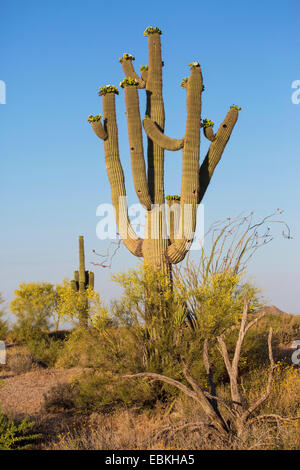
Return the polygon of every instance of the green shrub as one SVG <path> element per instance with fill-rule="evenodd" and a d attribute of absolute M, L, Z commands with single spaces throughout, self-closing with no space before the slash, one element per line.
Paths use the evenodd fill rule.
<path fill-rule="evenodd" d="M 37 434 L 30 434 L 30 430 L 33 428 L 33 423 L 29 422 L 25 419 L 19 424 L 17 424 L 13 421 L 5 417 L 0 410 L 0 450 L 21 450 L 30 448 L 33 442 L 41 436 Z"/>
<path fill-rule="evenodd" d="M 141 409 L 149 406 L 153 406 L 157 398 L 153 389 L 153 385 L 142 381 L 136 382 L 133 387 L 132 381 L 126 380 L 122 380 L 111 374 L 107 373 L 105 374 L 97 375 L 85 374 L 75 384 L 76 395 L 75 398 L 75 406 L 77 410 L 84 413 L 93 411 L 104 412 L 113 411 L 118 405 L 133 406 Z"/>
<path fill-rule="evenodd" d="M 56 365 L 59 367 L 69 368 L 74 367 L 89 367 L 100 368 L 103 363 L 103 346 L 99 338 L 99 334 L 94 328 L 77 328 L 72 331 L 70 335 L 64 343 L 59 355 Z"/>
<path fill-rule="evenodd" d="M 57 362 L 62 351 L 64 346 L 64 340 L 56 339 L 50 337 L 47 333 L 42 333 L 40 332 L 33 336 L 26 342 L 26 346 L 31 353 L 35 360 L 40 362 L 44 365 L 48 367 L 54 367 Z"/>

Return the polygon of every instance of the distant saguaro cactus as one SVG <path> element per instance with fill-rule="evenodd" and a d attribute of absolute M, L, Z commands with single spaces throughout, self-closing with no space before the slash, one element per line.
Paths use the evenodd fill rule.
<path fill-rule="evenodd" d="M 80 319 L 80 325 L 86 327 L 88 322 L 88 300 L 86 290 L 89 287 L 94 289 L 94 273 L 90 271 L 85 271 L 85 266 L 84 239 L 83 236 L 79 236 L 79 271 L 74 271 L 74 280 L 71 281 L 71 284 L 74 291 L 78 291 L 80 294 L 80 313 L 79 311 Z"/>
<path fill-rule="evenodd" d="M 89 116 L 88 120 L 97 136 L 104 141 L 105 163 L 111 188 L 112 200 L 120 235 L 129 251 L 138 257 L 143 257 L 145 262 L 156 270 L 171 273 L 171 265 L 183 261 L 190 248 L 195 234 L 197 207 L 204 195 L 238 118 L 239 107 L 232 105 L 215 135 L 212 128 L 214 123 L 207 119 L 201 122 L 201 96 L 204 89 L 199 62 L 190 63 L 190 77 L 183 79 L 181 85 L 187 91 L 187 117 L 185 134 L 182 139 L 173 139 L 164 134 L 165 119 L 164 104 L 162 94 L 162 78 L 161 31 L 156 27 L 148 27 L 143 35 L 148 36 L 149 66 L 141 66 L 141 78 L 135 71 L 133 65 L 134 57 L 130 54 L 123 54 L 120 59 L 126 78 L 119 84 L 124 89 L 133 181 L 137 195 L 146 212 L 145 239 L 139 238 L 130 223 L 127 210 L 124 175 L 119 155 L 118 133 L 115 104 L 115 95 L 120 93 L 115 86 L 109 85 L 100 88 L 99 94 L 103 101 L 103 125 L 101 115 Z M 182 173 L 181 196 L 168 199 L 169 208 L 180 203 L 180 212 L 179 229 L 174 233 L 174 222 L 171 216 L 171 225 L 170 236 L 166 236 L 167 219 L 164 207 L 165 200 L 164 183 L 164 150 L 176 151 L 182 148 Z M 147 165 L 146 169 L 143 146 L 142 125 L 139 106 L 138 89 L 145 89 L 147 98 L 146 113 L 143 126 L 148 138 Z M 202 126 L 205 137 L 212 142 L 204 161 L 199 166 L 200 144 L 200 130 Z"/>

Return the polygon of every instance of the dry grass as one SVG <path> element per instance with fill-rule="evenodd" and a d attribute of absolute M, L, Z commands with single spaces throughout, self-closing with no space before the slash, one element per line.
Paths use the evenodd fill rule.
<path fill-rule="evenodd" d="M 225 440 L 195 424 L 204 418 L 202 413 L 188 397 L 180 397 L 169 407 L 158 405 L 156 409 L 139 412 L 133 409 L 127 409 L 122 408 L 110 414 L 93 414 L 83 423 L 65 427 L 50 444 L 43 446 L 47 449 L 68 450 L 85 450 L 95 449 L 99 450 L 138 449 L 160 450 L 164 449 L 219 450 L 244 450 L 248 449 L 267 450 L 300 450 L 300 420 L 288 421 L 277 419 L 265 421 L 257 421 L 247 427 L 239 439 L 232 437 Z M 279 363 L 275 373 L 273 392 L 259 414 L 274 413 L 284 415 L 300 416 L 300 369 L 293 366 L 285 366 Z M 245 379 L 244 387 L 249 389 L 252 399 L 259 395 L 265 386 L 267 372 L 263 370 L 258 370 Z M 228 386 L 219 387 L 218 393 L 224 397 L 228 395 Z"/>

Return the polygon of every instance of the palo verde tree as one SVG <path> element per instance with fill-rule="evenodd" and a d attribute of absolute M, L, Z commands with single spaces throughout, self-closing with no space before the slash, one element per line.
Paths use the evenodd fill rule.
<path fill-rule="evenodd" d="M 127 210 L 124 176 L 119 154 L 117 121 L 116 117 L 115 98 L 119 93 L 117 87 L 109 85 L 100 88 L 99 94 L 103 101 L 103 115 L 89 116 L 88 120 L 97 136 L 104 141 L 105 163 L 111 188 L 113 205 L 120 235 L 129 251 L 137 257 L 143 257 L 146 264 L 157 270 L 171 274 L 171 266 L 183 260 L 190 249 L 195 232 L 197 207 L 204 195 L 238 118 L 239 107 L 231 106 L 223 122 L 216 133 L 213 132 L 213 121 L 206 119 L 201 122 L 201 97 L 204 89 L 201 68 L 198 62 L 190 63 L 190 76 L 183 79 L 181 85 L 187 92 L 187 117 L 185 135 L 181 140 L 168 137 L 164 134 L 165 120 L 164 103 L 162 93 L 162 75 L 161 30 L 156 27 L 148 27 L 143 34 L 148 37 L 149 64 L 141 67 L 141 77 L 136 73 L 133 66 L 134 57 L 130 54 L 123 54 L 120 58 L 125 77 L 119 85 L 124 89 L 132 171 L 135 190 L 139 200 L 146 212 L 145 239 L 138 237 L 130 223 Z M 164 207 L 165 198 L 164 183 L 164 150 L 176 151 L 182 149 L 182 180 L 180 197 L 168 197 L 168 208 L 180 205 L 180 215 L 176 230 L 171 227 L 170 236 L 167 235 L 167 219 Z M 147 159 L 147 170 L 144 156 L 142 126 L 139 103 L 139 89 L 145 89 L 147 101 L 143 126 L 148 138 Z M 205 137 L 211 141 L 207 155 L 200 166 L 200 130 L 202 126 Z"/>

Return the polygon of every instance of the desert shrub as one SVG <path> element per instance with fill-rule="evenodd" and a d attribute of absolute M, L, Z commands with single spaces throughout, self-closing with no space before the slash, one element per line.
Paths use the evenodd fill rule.
<path fill-rule="evenodd" d="M 0 450 L 21 450 L 30 448 L 32 444 L 32 440 L 33 442 L 41 436 L 37 434 L 31 434 L 30 431 L 33 427 L 33 423 L 29 422 L 25 419 L 19 424 L 18 424 L 4 416 L 0 409 Z"/>
<path fill-rule="evenodd" d="M 69 368 L 74 367 L 89 367 L 100 368 L 103 363 L 103 345 L 100 340 L 98 331 L 93 328 L 76 328 L 71 333 L 64 343 L 57 360 L 56 365 L 59 367 Z"/>
<path fill-rule="evenodd" d="M 134 386 L 127 380 L 123 380 L 109 373 L 99 373 L 97 374 L 84 374 L 76 383 L 76 399 L 75 401 L 77 410 L 84 412 L 112 412 L 117 408 L 121 406 L 130 407 L 134 406 L 135 410 L 140 410 L 153 407 L 156 403 L 157 397 L 153 389 L 153 385 L 145 382 L 135 383 Z"/>
<path fill-rule="evenodd" d="M 75 388 L 72 384 L 68 383 L 59 383 L 51 388 L 44 396 L 43 407 L 45 411 L 51 413 L 55 413 L 73 409 L 75 408 Z"/>
<path fill-rule="evenodd" d="M 25 373 L 30 371 L 34 368 L 36 367 L 36 363 L 33 358 L 31 354 L 30 354 L 22 352 L 14 354 L 13 355 L 9 357 L 7 364 L 9 368 L 12 372 L 16 374 L 20 374 Z"/>
<path fill-rule="evenodd" d="M 50 367 L 54 367 L 59 358 L 64 346 L 64 340 L 62 340 L 50 337 L 47 333 L 38 332 L 26 341 L 26 346 L 31 353 L 35 360 L 41 363 L 45 366 Z"/>

